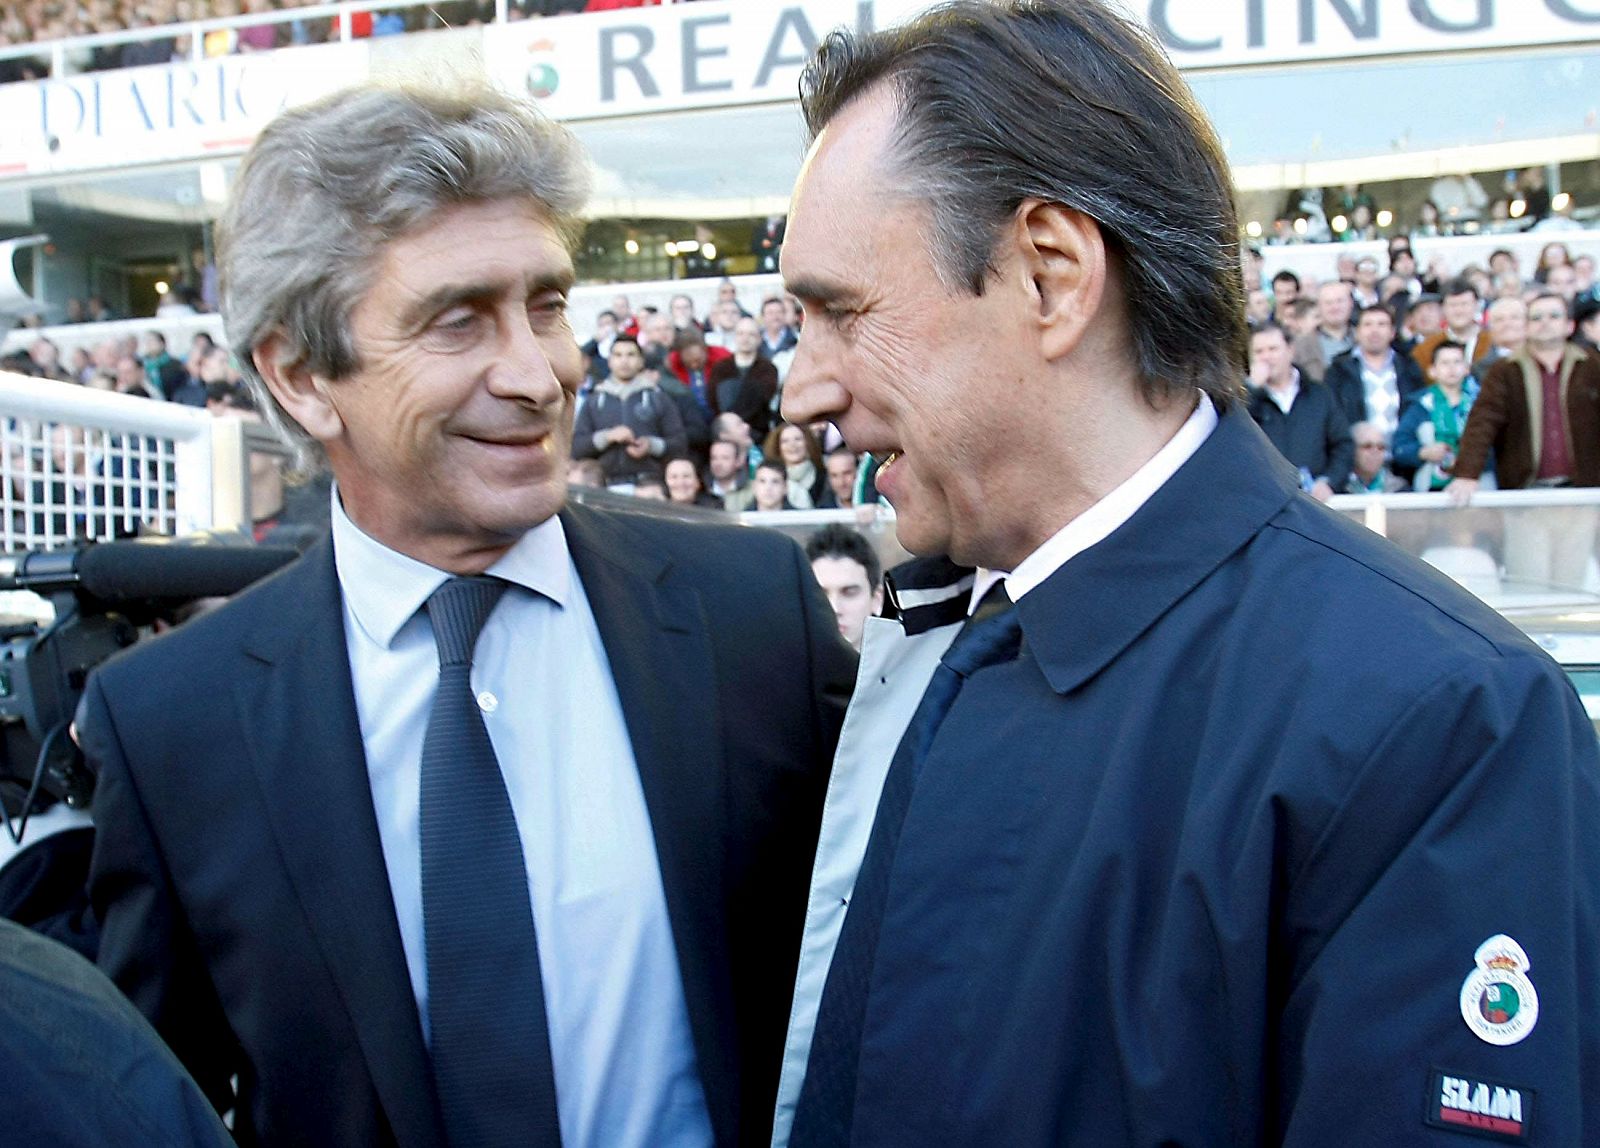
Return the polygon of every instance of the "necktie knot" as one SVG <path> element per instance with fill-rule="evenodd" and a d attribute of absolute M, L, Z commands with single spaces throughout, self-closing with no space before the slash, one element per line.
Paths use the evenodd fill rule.
<path fill-rule="evenodd" d="M 1016 657 L 1020 644 L 1020 622 L 1015 605 L 1006 596 L 1002 586 L 998 583 L 985 596 L 972 616 L 962 628 L 941 659 L 943 663 L 962 678 L 968 677 L 978 669 Z"/>
<path fill-rule="evenodd" d="M 470 664 L 477 639 L 489 615 L 508 584 L 500 579 L 488 576 L 452 577 L 439 586 L 430 596 L 425 604 L 433 629 L 441 667 L 452 665 Z"/>

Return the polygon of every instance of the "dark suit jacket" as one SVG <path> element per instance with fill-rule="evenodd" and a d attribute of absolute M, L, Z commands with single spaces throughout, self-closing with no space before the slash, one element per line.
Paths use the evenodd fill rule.
<path fill-rule="evenodd" d="M 1251 422 L 1235 411 L 1122 528 L 1071 560 L 1019 601 L 1023 654 L 970 676 L 925 757 L 899 840 L 864 1013 L 852 1145 L 960 1148 L 1139 1145 L 1441 1145 L 1457 1141 L 1423 1124 L 1440 1113 L 1435 1073 L 1524 1089 L 1536 1144 L 1600 1144 L 1600 759 L 1593 730 L 1559 667 L 1489 608 L 1365 529 L 1306 499 Z M 1539 1000 L 1537 1026 L 1521 1043 L 1497 1048 L 1463 1020 L 1461 996 L 1481 943 L 1503 932 L 1526 949 Z"/>
<path fill-rule="evenodd" d="M 776 367 L 765 358 L 758 358 L 749 368 L 741 383 L 735 360 L 731 356 L 714 365 L 708 378 L 716 414 L 731 412 L 739 415 L 750 425 L 753 437 L 759 442 L 770 429 L 772 421 L 770 404 L 777 391 L 778 379 Z"/>
<path fill-rule="evenodd" d="M 1335 357 L 1322 381 L 1334 394 L 1350 427 L 1367 420 L 1366 397 L 1361 375 L 1362 366 L 1359 348 Z M 1399 393 L 1399 411 L 1403 411 L 1407 403 L 1425 388 L 1423 376 L 1413 360 L 1397 350 L 1394 356 L 1397 389 Z"/>
<path fill-rule="evenodd" d="M 1326 386 L 1301 377 L 1298 392 L 1288 412 L 1282 411 L 1265 390 L 1252 388 L 1247 401 L 1247 409 L 1269 440 L 1295 468 L 1306 468 L 1313 478 L 1327 478 L 1337 492 L 1342 488 L 1352 468 L 1354 448 L 1348 424 L 1338 399 Z"/>
<path fill-rule="evenodd" d="M 1529 486 L 1537 476 L 1538 458 L 1535 437 L 1535 413 L 1543 407 L 1543 394 L 1537 366 L 1525 351 L 1495 362 L 1487 371 L 1463 432 L 1453 473 L 1456 477 L 1479 478 L 1493 450 L 1496 478 L 1500 489 L 1515 489 Z M 1600 362 L 1569 343 L 1560 366 L 1561 389 L 1565 397 L 1568 443 L 1574 486 L 1600 486 Z"/>
<path fill-rule="evenodd" d="M 229 1074 L 239 1074 L 238 1138 L 242 1144 L 443 1147 L 441 1122 L 387 881 L 356 715 L 331 543 L 325 542 L 227 607 L 102 665 L 88 684 L 80 727 L 85 751 L 99 772 L 91 895 L 104 924 L 99 962 L 163 1035 L 215 1102 L 226 1099 Z M 799 548 L 776 534 L 719 526 L 691 526 L 573 506 L 562 512 L 572 554 L 596 617 L 627 720 L 651 819 L 702 1081 L 719 1146 L 766 1142 L 820 806 L 854 663 Z M 174 705 L 171 682 L 204 683 L 187 704 Z"/>

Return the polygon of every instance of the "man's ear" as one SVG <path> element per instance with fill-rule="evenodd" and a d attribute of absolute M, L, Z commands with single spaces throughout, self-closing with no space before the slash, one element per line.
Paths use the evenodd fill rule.
<path fill-rule="evenodd" d="M 1105 239 L 1098 224 L 1085 214 L 1056 203 L 1028 199 L 1017 209 L 1016 232 L 1024 271 L 1031 280 L 1041 338 L 1041 350 L 1047 359 L 1056 360 L 1077 349 L 1101 309 L 1107 288 L 1108 260 Z"/>
<path fill-rule="evenodd" d="M 343 421 L 328 392 L 329 381 L 313 374 L 300 358 L 291 355 L 287 338 L 280 332 L 274 332 L 257 344 L 252 354 L 253 362 L 272 395 L 293 420 L 313 438 L 325 444 L 340 437 L 344 431 Z"/>

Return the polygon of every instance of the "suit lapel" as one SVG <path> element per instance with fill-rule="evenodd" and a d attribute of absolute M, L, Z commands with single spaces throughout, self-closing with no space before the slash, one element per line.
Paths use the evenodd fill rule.
<path fill-rule="evenodd" d="M 238 701 L 243 715 L 275 715 L 281 724 L 251 745 L 251 752 L 269 822 L 312 933 L 346 1005 L 380 1101 L 401 1148 L 443 1145 L 442 1125 L 391 896 L 366 767 L 344 637 L 343 609 L 329 539 L 311 550 L 290 576 L 280 579 L 278 610 L 263 602 L 265 623 L 246 639 L 251 671 L 238 681 Z"/>
<path fill-rule="evenodd" d="M 650 818 L 703 1086 L 719 1143 L 732 1143 L 738 1073 L 727 953 L 723 887 L 726 766 L 720 755 L 720 718 L 715 701 L 716 670 L 701 600 L 695 588 L 673 572 L 671 558 L 655 546 L 642 521 L 632 530 L 624 518 L 570 505 L 561 515 L 573 558 L 597 623 L 621 703 Z"/>

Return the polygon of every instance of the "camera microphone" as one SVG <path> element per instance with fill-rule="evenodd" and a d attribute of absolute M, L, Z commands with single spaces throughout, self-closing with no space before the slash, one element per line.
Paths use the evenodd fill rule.
<path fill-rule="evenodd" d="M 28 590 L 46 597 L 69 590 L 104 603 L 138 602 L 156 600 L 177 601 L 233 595 L 297 557 L 294 549 L 235 545 L 186 545 L 163 542 L 113 541 L 53 551 L 40 551 L 0 558 L 0 590 Z"/>

